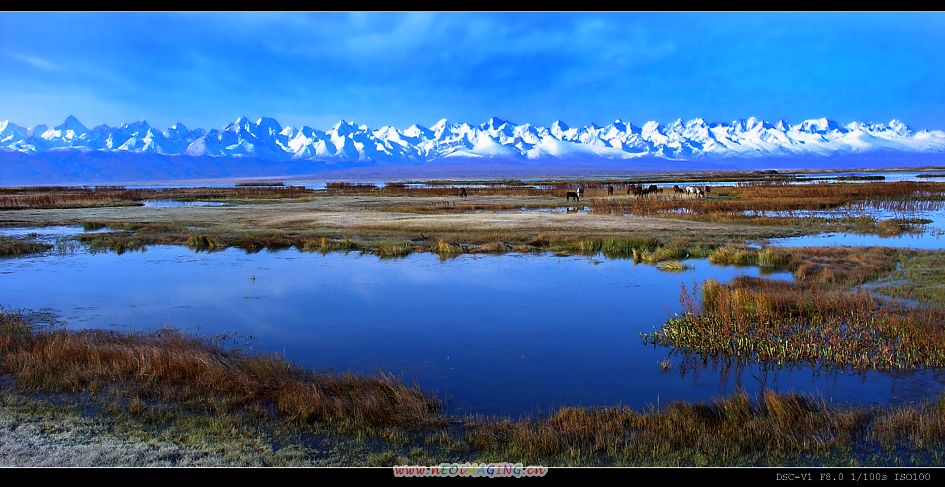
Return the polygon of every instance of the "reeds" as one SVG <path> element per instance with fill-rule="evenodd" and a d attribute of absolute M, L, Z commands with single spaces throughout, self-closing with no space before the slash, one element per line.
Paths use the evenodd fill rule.
<path fill-rule="evenodd" d="M 917 230 L 916 222 L 906 222 L 899 218 L 894 221 L 877 221 L 867 214 L 870 208 L 899 212 L 904 218 L 918 211 L 938 210 L 945 207 L 945 183 L 904 181 L 887 183 L 816 183 L 800 185 L 770 184 L 746 184 L 715 188 L 708 198 L 697 198 L 687 195 L 664 194 L 648 198 L 597 198 L 590 200 L 593 212 L 615 214 L 645 216 L 658 216 L 705 221 L 734 222 L 747 222 L 758 225 L 792 225 L 818 223 L 837 226 L 855 231 L 892 235 Z M 816 218 L 804 212 L 826 212 Z"/>
<path fill-rule="evenodd" d="M 861 284 L 892 271 L 895 267 L 898 251 L 894 249 L 878 247 L 798 247 L 794 248 L 768 247 L 761 249 L 755 249 L 740 245 L 729 245 L 715 249 L 709 255 L 710 262 L 719 265 L 731 265 L 758 266 L 764 269 L 785 269 L 791 271 L 796 279 L 803 282 L 852 286 Z"/>
<path fill-rule="evenodd" d="M 20 314 L 2 313 L 0 317 L 0 372 L 12 376 L 15 387 L 27 391 L 68 392 L 120 392 L 119 396 L 188 404 L 200 407 L 233 410 L 257 405 L 274 407 L 283 418 L 298 423 L 341 421 L 366 427 L 393 425 L 405 428 L 416 428 L 437 421 L 438 402 L 415 387 L 409 387 L 389 375 L 369 377 L 350 374 L 332 375 L 317 373 L 295 367 L 277 356 L 249 356 L 235 350 L 227 350 L 209 341 L 186 337 L 176 331 L 166 330 L 151 334 L 121 334 L 102 331 L 71 332 L 62 330 L 33 332 Z"/>
<path fill-rule="evenodd" d="M 669 262 L 665 262 L 658 265 L 658 268 L 663 271 L 677 272 L 682 271 L 689 269 L 689 266 L 681 262 L 677 261 L 671 261 Z"/>
<path fill-rule="evenodd" d="M 832 409 L 822 402 L 794 394 L 777 394 L 769 392 L 754 400 L 742 391 L 730 396 L 699 403 L 673 402 L 660 409 L 641 411 L 623 407 L 591 408 L 562 408 L 546 419 L 532 422 L 518 421 L 477 422 L 469 425 L 466 440 L 477 449 L 495 452 L 495 456 L 518 461 L 552 461 L 556 464 L 575 465 L 598 465 L 603 464 L 683 466 L 777 464 L 807 457 L 825 458 L 836 452 L 848 450 L 853 442 L 860 439 L 871 418 L 869 411 L 855 408 Z"/>
<path fill-rule="evenodd" d="M 103 223 L 90 221 L 82 222 L 82 227 L 84 231 L 94 231 L 106 228 L 107 225 Z"/>
<path fill-rule="evenodd" d="M 205 235 L 191 235 L 186 242 L 187 246 L 197 251 L 213 251 L 225 248 L 225 244 L 219 240 L 213 237 Z"/>
<path fill-rule="evenodd" d="M 318 238 L 314 238 L 300 237 L 295 239 L 294 246 L 299 250 L 305 252 L 317 251 L 324 254 L 335 251 L 343 251 L 345 252 L 358 249 L 358 245 L 352 240 L 347 238 L 341 239 L 331 239 L 325 236 Z"/>
<path fill-rule="evenodd" d="M 106 233 L 84 234 L 76 237 L 78 241 L 87 245 L 90 251 L 94 253 L 111 251 L 118 254 L 122 254 L 128 251 L 141 251 L 147 249 L 147 244 L 145 240 L 129 232 L 110 232 Z"/>
<path fill-rule="evenodd" d="M 458 255 L 464 252 L 463 247 L 459 245 L 453 244 L 447 242 L 442 239 L 438 239 L 436 244 L 435 251 L 442 257 L 448 257 Z"/>
<path fill-rule="evenodd" d="M 717 249 L 708 256 L 711 263 L 719 265 L 738 265 L 742 266 L 757 265 L 758 259 L 756 250 L 745 247 L 730 246 L 726 246 Z"/>
<path fill-rule="evenodd" d="M 146 334 L 64 330 L 36 331 L 21 314 L 0 312 L 0 373 L 11 379 L 7 390 L 33 398 L 54 392 L 56 404 L 102 405 L 114 422 L 130 417 L 144 429 L 136 430 L 150 438 L 157 424 L 163 432 L 177 424 L 185 425 L 186 438 L 208 441 L 218 435 L 198 430 L 199 426 L 237 428 L 259 430 L 277 448 L 306 444 L 314 438 L 323 445 L 336 444 L 340 436 L 353 436 L 360 446 L 366 434 L 371 437 L 369 463 L 386 464 L 398 461 L 404 451 L 438 461 L 471 459 L 515 461 L 561 465 L 778 465 L 810 462 L 822 464 L 864 458 L 857 452 L 871 452 L 865 462 L 921 461 L 928 456 L 938 459 L 945 442 L 945 400 L 893 408 L 836 406 L 812 397 L 764 391 L 753 397 L 741 391 L 705 402 L 674 402 L 642 409 L 616 406 L 600 408 L 565 407 L 539 418 L 443 417 L 438 400 L 386 374 L 371 377 L 348 374 L 337 375 L 301 370 L 277 356 L 252 356 L 170 330 Z M 665 358 L 659 367 L 667 372 L 673 365 Z"/>
<path fill-rule="evenodd" d="M 535 242 L 540 247 L 545 247 L 554 252 L 566 254 L 594 255 L 600 253 L 611 258 L 632 258 L 636 256 L 651 255 L 663 246 L 657 239 L 643 238 L 573 238 L 550 242 Z M 659 255 L 665 260 L 670 259 L 680 253 L 675 251 L 667 251 Z M 654 258 L 653 262 L 658 261 Z"/>
<path fill-rule="evenodd" d="M 45 252 L 52 249 L 52 245 L 47 243 L 27 241 L 0 236 L 0 257 L 5 257 L 25 255 Z"/>
<path fill-rule="evenodd" d="M 199 188 L 128 189 L 120 186 L 104 186 L 72 187 L 59 186 L 45 187 L 0 188 L 0 210 L 62 208 L 77 208 L 115 206 L 130 206 L 141 205 L 143 200 L 171 200 L 186 201 L 255 200 L 297 198 L 318 194 L 314 191 L 300 186 L 252 185 L 243 184 L 233 188 Z"/>
<path fill-rule="evenodd" d="M 412 242 L 402 241 L 382 241 L 376 243 L 372 248 L 375 254 L 382 258 L 397 258 L 406 256 L 415 250 L 415 246 Z"/>
<path fill-rule="evenodd" d="M 786 282 L 741 277 L 725 285 L 710 279 L 702 286 L 702 305 L 698 306 L 693 295 L 684 286 L 680 298 L 685 312 L 671 319 L 656 332 L 643 335 L 647 342 L 685 349 L 706 356 L 730 356 L 737 359 L 779 365 L 802 363 L 831 367 L 851 367 L 857 369 L 904 369 L 920 367 L 945 367 L 945 330 L 940 326 L 945 314 L 939 311 L 908 309 L 878 302 L 865 290 L 849 291 L 815 284 Z"/>

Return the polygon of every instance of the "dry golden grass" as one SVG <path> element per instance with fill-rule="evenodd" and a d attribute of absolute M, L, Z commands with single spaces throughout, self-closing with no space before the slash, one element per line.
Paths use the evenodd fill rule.
<path fill-rule="evenodd" d="M 178 200 L 185 201 L 235 199 L 275 199 L 298 198 L 314 195 L 314 191 L 303 187 L 287 186 L 240 186 L 232 188 L 177 188 L 155 189 L 129 189 L 119 186 L 75 187 L 53 186 L 44 187 L 0 188 L 0 210 L 68 208 L 79 208 L 140 205 L 143 200 Z"/>
<path fill-rule="evenodd" d="M 162 331 L 151 334 L 121 334 L 96 330 L 73 332 L 60 330 L 35 332 L 17 314 L 3 313 L 0 322 L 0 372 L 11 375 L 17 388 L 30 391 L 109 392 L 121 391 L 122 396 L 201 405 L 226 410 L 254 405 L 273 405 L 284 418 L 301 423 L 343 421 L 367 427 L 391 425 L 407 428 L 429 425 L 437 420 L 438 402 L 415 387 L 406 386 L 391 376 L 367 377 L 350 374 L 334 375 L 316 373 L 295 367 L 277 356 L 248 356 L 234 350 L 226 350 L 208 341 L 186 337 L 175 331 Z"/>
<path fill-rule="evenodd" d="M 877 247 L 798 247 L 791 248 L 771 247 L 755 249 L 742 245 L 729 245 L 714 250 L 708 257 L 713 264 L 732 265 L 757 265 L 764 268 L 783 268 L 791 271 L 796 279 L 801 282 L 849 286 L 862 284 L 890 272 L 895 269 L 899 251 L 893 248 Z"/>
<path fill-rule="evenodd" d="M 851 183 L 818 183 L 799 185 L 773 184 L 743 184 L 713 188 L 711 194 L 705 198 L 665 193 L 656 197 L 642 198 L 596 198 L 590 201 L 594 212 L 601 213 L 652 216 L 662 215 L 675 218 L 705 221 L 748 221 L 757 225 L 783 225 L 807 223 L 827 218 L 814 218 L 793 213 L 800 211 L 832 210 L 842 208 L 860 209 L 877 208 L 908 214 L 917 210 L 941 209 L 945 204 L 945 182 L 899 182 Z M 869 218 L 838 218 L 833 219 L 853 230 L 890 235 L 914 230 L 916 226 L 905 221 L 888 221 L 878 222 Z"/>
<path fill-rule="evenodd" d="M 807 461 L 826 462 L 847 458 L 851 449 L 886 448 L 882 460 L 916 454 L 940 459 L 945 437 L 944 402 L 888 409 L 827 406 L 824 402 L 793 394 L 767 392 L 753 399 L 742 392 L 708 402 L 675 402 L 658 409 L 636 410 L 624 407 L 591 408 L 565 407 L 543 418 L 515 420 L 478 417 L 450 418 L 440 415 L 437 401 L 389 376 L 372 377 L 319 374 L 298 368 L 277 357 L 249 356 L 171 331 L 148 334 L 125 334 L 97 331 L 34 331 L 19 314 L 0 312 L 0 374 L 11 378 L 17 394 L 56 393 L 58 407 L 69 403 L 71 397 L 103 397 L 108 413 L 142 422 L 145 440 L 172 424 L 181 424 L 188 439 L 213 448 L 212 437 L 232 438 L 234 428 L 250 431 L 280 431 L 279 448 L 313 434 L 320 438 L 371 435 L 375 451 L 365 463 L 395 464 L 407 448 L 433 463 L 440 461 L 516 461 L 562 465 L 776 465 Z"/>
<path fill-rule="evenodd" d="M 746 393 L 739 393 L 710 403 L 673 403 L 660 410 L 641 412 L 628 408 L 564 408 L 548 418 L 537 422 L 507 421 L 473 423 L 467 433 L 467 440 L 476 448 L 500 452 L 516 460 L 523 459 L 538 461 L 557 458 L 578 464 L 616 463 L 646 465 L 712 465 L 774 463 L 786 458 L 825 454 L 846 448 L 861 427 L 867 425 L 868 413 L 860 410 L 832 411 L 823 404 L 794 394 L 765 394 L 760 404 L 753 405 Z"/>
<path fill-rule="evenodd" d="M 44 243 L 19 240 L 0 236 L 0 257 L 25 255 L 44 252 L 51 249 L 52 245 Z"/>
<path fill-rule="evenodd" d="M 803 363 L 827 367 L 851 367 L 857 369 L 907 369 L 923 367 L 945 367 L 945 310 L 910 308 L 894 303 L 880 301 L 863 289 L 851 291 L 831 283 L 789 282 L 739 276 L 729 285 L 709 279 L 702 285 L 702 305 L 697 305 L 693 296 L 684 288 L 680 298 L 685 312 L 671 319 L 659 330 L 643 337 L 652 343 L 681 348 L 706 356 L 729 356 L 741 360 L 781 365 Z"/>

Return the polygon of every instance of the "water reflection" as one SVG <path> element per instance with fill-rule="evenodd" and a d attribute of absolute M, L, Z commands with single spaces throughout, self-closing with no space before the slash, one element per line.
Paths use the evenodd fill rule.
<path fill-rule="evenodd" d="M 145 252 L 32 256 L 0 261 L 0 294 L 3 307 L 50 309 L 71 327 L 150 331 L 167 326 L 206 336 L 226 334 L 255 352 L 277 352 L 302 365 L 321 370 L 368 372 L 388 371 L 448 398 L 453 411 L 507 414 L 540 413 L 565 405 L 594 406 L 624 404 L 639 407 L 676 400 L 706 400 L 742 388 L 748 391 L 767 389 L 819 394 L 842 402 L 898 402 L 935 396 L 942 390 L 942 377 L 926 371 L 904 374 L 838 372 L 827 375 L 805 367 L 767 371 L 752 365 L 699 362 L 665 348 L 644 344 L 639 333 L 651 331 L 681 309 L 678 298 L 682 285 L 693 286 L 712 276 L 724 282 L 738 275 L 759 275 L 756 268 L 712 266 L 705 260 L 690 260 L 691 270 L 669 274 L 649 265 L 595 257 L 508 254 L 499 256 L 464 255 L 442 262 L 433 254 L 415 254 L 399 260 L 382 260 L 370 255 L 304 253 L 293 250 L 248 254 L 236 249 L 198 254 L 179 246 L 152 246 Z M 666 373 L 659 364 L 668 357 L 672 365 Z M 780 273 L 768 277 L 790 280 L 790 274 Z"/>

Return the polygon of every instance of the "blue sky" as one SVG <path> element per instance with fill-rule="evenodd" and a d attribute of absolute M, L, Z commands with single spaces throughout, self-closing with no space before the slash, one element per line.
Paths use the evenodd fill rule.
<path fill-rule="evenodd" d="M 415 122 L 429 125 L 441 118 L 479 123 L 493 115 L 519 122 L 547 124 L 559 118 L 573 125 L 605 124 L 619 118 L 637 123 L 701 117 L 713 122 L 755 116 L 792 122 L 826 116 L 842 122 L 904 120 L 915 128 L 945 128 L 945 15 L 937 13 L 867 14 L 831 13 L 729 14 L 695 13 L 545 13 L 230 13 L 0 13 L 0 117 L 23 125 L 56 124 L 72 113 L 87 125 L 142 120 L 163 128 L 179 120 L 192 127 L 220 127 L 240 115 L 274 117 L 284 124 L 327 128 L 341 118 L 380 127 L 387 124 L 403 127 Z"/>

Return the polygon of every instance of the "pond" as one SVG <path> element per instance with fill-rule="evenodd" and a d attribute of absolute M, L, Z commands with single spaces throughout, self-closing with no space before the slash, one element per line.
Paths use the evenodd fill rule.
<path fill-rule="evenodd" d="M 874 234 L 862 234 L 842 232 L 833 232 L 794 237 L 772 239 L 768 242 L 773 245 L 793 247 L 794 246 L 879 246 L 927 250 L 936 250 L 945 249 L 945 210 L 939 202 L 916 202 L 917 207 L 924 205 L 930 208 L 904 211 L 866 205 L 825 210 L 812 210 L 745 212 L 746 216 L 839 218 L 872 217 L 878 221 L 892 219 L 920 219 L 930 221 L 921 225 L 919 232 L 909 232 L 893 236 L 882 236 Z"/>
<path fill-rule="evenodd" d="M 706 400 L 742 388 L 750 393 L 765 389 L 810 393 L 845 403 L 899 403 L 936 396 L 944 388 L 945 372 L 929 371 L 890 374 L 816 371 L 805 367 L 766 371 L 757 366 L 706 364 L 642 342 L 640 332 L 650 332 L 681 308 L 678 301 L 681 285 L 692 286 L 710 277 L 726 281 L 738 275 L 758 275 L 757 268 L 717 267 L 704 260 L 690 260 L 691 270 L 678 273 L 662 272 L 653 266 L 599 257 L 509 254 L 498 256 L 463 255 L 443 262 L 433 254 L 417 254 L 391 261 L 354 253 L 304 253 L 293 250 L 248 254 L 236 249 L 201 254 L 179 246 L 151 246 L 144 252 L 51 254 L 0 260 L 0 304 L 7 308 L 47 309 L 57 315 L 64 326 L 132 331 L 171 327 L 202 336 L 231 335 L 230 341 L 256 352 L 278 352 L 298 364 L 320 370 L 365 372 L 389 371 L 446 399 L 449 411 L 507 415 L 538 414 L 569 405 L 597 406 L 623 404 L 641 408 L 677 400 Z M 659 363 L 669 357 L 670 369 L 664 372 Z M 789 274 L 774 274 L 773 278 L 790 279 Z"/>
<path fill-rule="evenodd" d="M 923 250 L 938 250 L 945 249 L 945 233 L 939 228 L 934 228 L 928 231 L 914 234 L 910 233 L 895 236 L 885 237 L 873 234 L 860 234 L 840 232 L 834 232 L 803 236 L 772 239 L 768 242 L 772 245 L 789 247 L 808 246 L 818 247 L 829 246 L 879 246 Z"/>
<path fill-rule="evenodd" d="M 0 228 L 0 236 L 22 240 L 42 242 L 56 245 L 57 250 L 72 249 L 78 245 L 74 240 L 75 236 L 82 233 L 100 233 L 113 231 L 107 228 L 100 228 L 85 230 L 81 226 L 73 225 L 56 225 L 58 226 L 35 227 L 4 227 Z M 0 301 L 0 305 L 4 304 Z"/>

